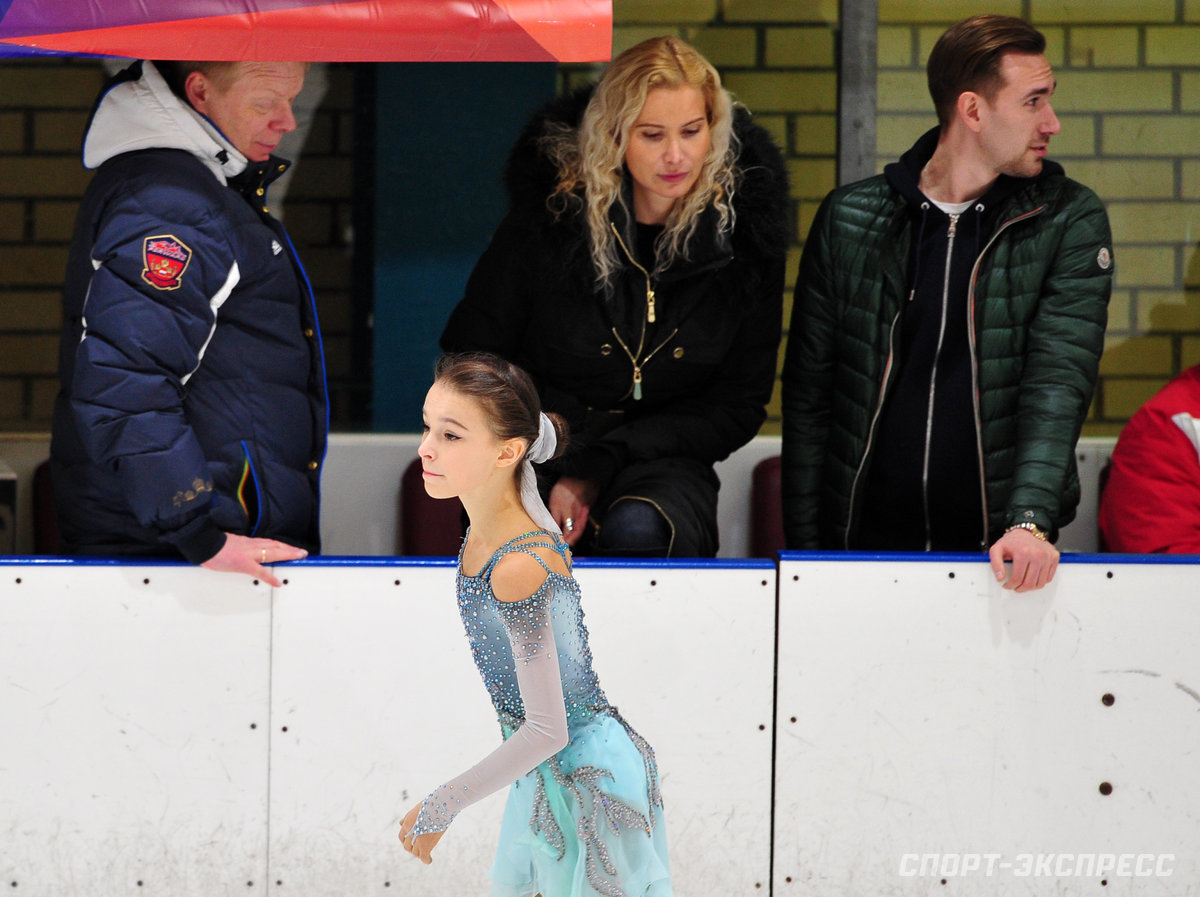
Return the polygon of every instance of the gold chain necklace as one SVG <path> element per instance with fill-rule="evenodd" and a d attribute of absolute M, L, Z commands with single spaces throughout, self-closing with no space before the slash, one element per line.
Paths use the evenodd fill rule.
<path fill-rule="evenodd" d="M 643 321 L 641 338 L 636 352 L 632 351 L 620 335 L 615 326 L 611 328 L 615 338 L 630 360 L 633 369 L 632 398 L 636 401 L 642 400 L 642 369 L 649 360 L 672 339 L 678 331 L 678 326 L 657 346 L 638 361 L 645 344 L 647 322 L 653 324 L 656 320 L 655 297 L 650 274 L 634 257 L 627 247 L 615 225 L 610 221 L 610 226 L 618 243 L 630 262 L 641 271 L 646 280 L 646 313 Z"/>

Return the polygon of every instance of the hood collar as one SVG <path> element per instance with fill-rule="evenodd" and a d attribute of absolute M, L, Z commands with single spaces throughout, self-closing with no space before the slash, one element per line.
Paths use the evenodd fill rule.
<path fill-rule="evenodd" d="M 135 63 L 113 80 L 98 102 L 84 138 L 83 161 L 85 168 L 94 169 L 117 155 L 145 149 L 179 149 L 192 153 L 222 182 L 241 174 L 248 166 L 247 158 L 229 142 L 213 122 L 174 94 L 152 62 L 143 60 Z"/>
<path fill-rule="evenodd" d="M 920 173 L 936 149 L 940 133 L 940 127 L 934 127 L 919 138 L 913 146 L 897 161 L 887 165 L 883 171 L 890 185 L 903 196 L 912 207 L 919 209 L 928 199 L 919 188 Z M 976 201 L 987 209 L 993 209 L 1001 202 L 1019 191 L 1028 184 L 1036 182 L 1046 177 L 1063 174 L 1064 170 L 1059 163 L 1045 159 L 1040 173 L 1028 179 L 1000 174 L 984 196 Z"/>

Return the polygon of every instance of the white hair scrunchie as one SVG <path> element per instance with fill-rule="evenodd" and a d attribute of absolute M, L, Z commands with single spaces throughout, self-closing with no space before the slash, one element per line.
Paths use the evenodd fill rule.
<path fill-rule="evenodd" d="M 553 423 L 545 413 L 540 413 L 539 420 L 539 435 L 529 447 L 526 458 L 533 463 L 541 463 L 552 458 L 557 445 L 557 437 Z"/>
<path fill-rule="evenodd" d="M 530 446 L 521 462 L 520 485 L 520 496 L 523 507 L 534 522 L 543 529 L 561 536 L 561 530 L 541 498 L 532 464 L 546 461 L 552 458 L 557 447 L 557 437 L 553 423 L 545 413 L 540 413 L 538 436 Z"/>

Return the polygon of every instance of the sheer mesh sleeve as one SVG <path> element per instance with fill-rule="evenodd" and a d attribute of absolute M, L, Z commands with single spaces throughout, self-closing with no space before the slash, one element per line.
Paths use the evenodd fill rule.
<path fill-rule="evenodd" d="M 499 603 L 511 646 L 517 684 L 524 710 L 524 721 L 501 745 L 470 769 L 436 789 L 423 800 L 413 832 L 417 835 L 446 830 L 460 810 L 519 779 L 568 743 L 567 721 L 556 645 L 549 613 L 550 589 L 544 586 L 537 594 L 520 602 Z"/>

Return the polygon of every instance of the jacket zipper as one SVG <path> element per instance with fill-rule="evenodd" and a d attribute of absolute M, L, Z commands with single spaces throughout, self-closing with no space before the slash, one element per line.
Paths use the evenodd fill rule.
<path fill-rule="evenodd" d="M 646 295 L 647 305 L 646 318 L 650 324 L 656 322 L 656 311 L 655 306 L 656 298 L 649 272 L 633 257 L 619 233 L 614 223 L 610 222 L 610 226 L 619 244 L 630 262 L 646 277 Z"/>
<path fill-rule="evenodd" d="M 635 401 L 640 401 L 642 397 L 642 369 L 647 362 L 675 336 L 678 331 L 677 327 L 657 346 L 642 358 L 640 362 L 636 359 L 635 354 L 631 351 L 614 326 L 612 332 L 618 343 L 629 358 L 633 367 L 633 375 L 632 396 Z M 639 353 L 642 346 L 639 345 Z"/>
<path fill-rule="evenodd" d="M 975 317 L 975 291 L 981 261 L 1003 232 L 1013 225 L 1042 213 L 1045 207 L 1041 206 L 1002 223 L 996 230 L 976 258 L 970 280 L 968 298 L 968 337 L 971 362 L 972 392 L 980 483 L 985 543 L 990 543 L 988 528 L 988 505 L 987 501 L 978 377 L 978 362 L 976 356 Z M 844 530 L 844 548 L 849 549 L 857 493 L 867 462 L 871 455 L 875 435 L 893 368 L 895 352 L 894 341 L 896 326 L 902 312 L 902 307 L 893 318 L 889 331 L 889 350 L 879 395 L 869 426 L 866 446 L 853 479 Z M 915 291 L 910 291 L 909 302 L 915 297 Z"/>
<path fill-rule="evenodd" d="M 894 316 L 889 329 L 889 350 L 878 399 L 869 424 L 867 442 L 852 483 L 844 537 L 844 549 L 850 550 L 851 523 L 853 519 L 857 493 L 867 462 L 870 457 L 878 423 L 880 418 L 889 382 L 894 366 L 895 351 L 894 342 L 896 328 L 902 313 L 902 307 Z"/>
<path fill-rule="evenodd" d="M 975 294 L 980 266 L 983 258 L 992 247 L 1001 234 L 1011 226 L 1040 214 L 1046 209 L 1044 205 L 1003 222 L 988 241 L 977 257 L 971 273 L 968 296 L 968 312 L 969 318 L 968 335 L 971 363 L 972 387 L 983 518 L 984 548 L 991 543 L 988 523 L 989 515 L 986 488 L 986 483 L 978 377 L 978 362 L 976 357 L 975 312 Z"/>
<path fill-rule="evenodd" d="M 928 492 L 932 426 L 936 396 L 936 383 L 941 351 L 944 343 L 949 301 L 949 285 L 952 259 L 957 230 L 958 214 L 950 214 L 949 218 L 948 241 L 946 254 L 941 307 L 941 316 L 937 344 L 930 375 L 922 470 L 922 500 L 925 535 L 925 550 L 929 552 L 932 548 L 932 527 Z"/>
<path fill-rule="evenodd" d="M 636 352 L 631 350 L 614 325 L 611 329 L 615 338 L 630 360 L 633 369 L 632 388 L 632 397 L 636 402 L 642 399 L 643 368 L 653 356 L 667 344 L 678 333 L 678 327 L 672 330 L 662 342 L 638 360 L 644 350 L 647 328 L 647 323 L 655 323 L 655 296 L 649 272 L 632 256 L 614 224 L 610 222 L 610 226 L 618 243 L 629 261 L 642 272 L 646 280 L 647 303 L 638 346 Z"/>

